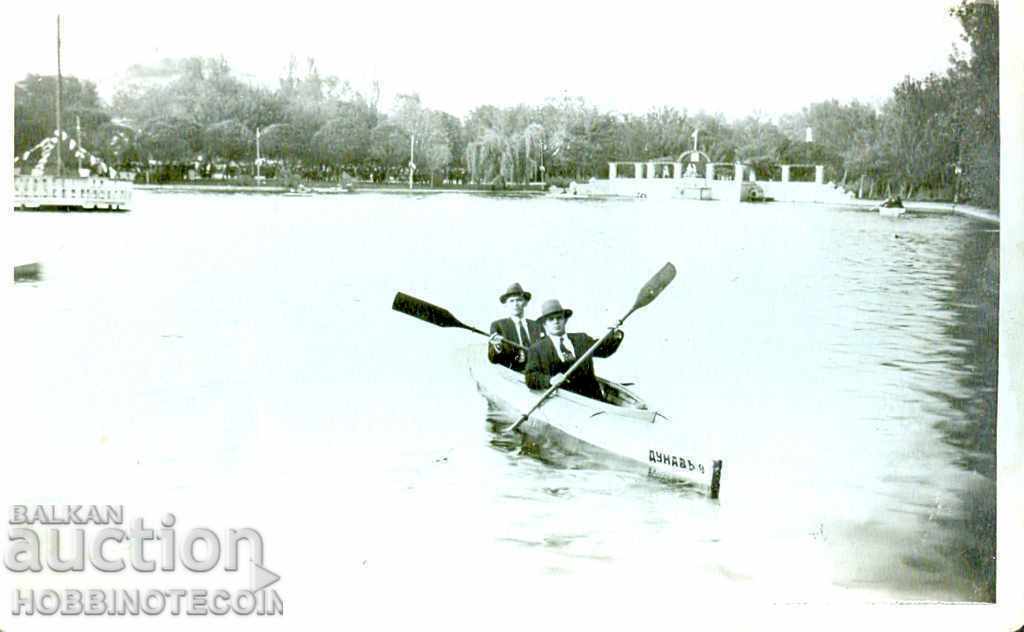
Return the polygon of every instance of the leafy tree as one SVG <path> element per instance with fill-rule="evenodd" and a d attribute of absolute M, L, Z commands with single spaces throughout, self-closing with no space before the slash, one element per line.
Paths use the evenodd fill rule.
<path fill-rule="evenodd" d="M 543 157 L 546 141 L 546 131 L 543 125 L 539 123 L 530 123 L 523 133 L 525 146 L 524 153 L 524 182 L 529 182 L 541 179 L 542 174 L 539 167 L 543 165 Z"/>
<path fill-rule="evenodd" d="M 964 192 L 976 202 L 990 208 L 999 208 L 999 173 L 1000 149 L 999 126 L 999 9 L 993 4 L 961 0 L 960 4 L 951 10 L 951 14 L 958 18 L 964 30 L 962 37 L 970 46 L 970 56 L 966 58 L 961 56 L 953 57 L 951 75 L 957 97 L 954 106 L 958 122 L 959 142 L 958 162 L 962 165 L 964 174 L 963 180 Z"/>
<path fill-rule="evenodd" d="M 464 155 L 467 142 L 462 124 L 458 118 L 446 112 L 435 112 L 436 123 L 441 129 L 448 147 L 453 163 L 457 162 L 461 162 L 461 157 Z"/>
<path fill-rule="evenodd" d="M 138 143 L 144 160 L 155 159 L 162 162 L 190 163 L 195 161 L 202 147 L 203 130 L 193 122 L 178 118 L 166 117 L 147 121 L 138 134 Z"/>
<path fill-rule="evenodd" d="M 665 107 L 649 112 L 644 116 L 646 132 L 645 142 L 647 157 L 676 156 L 687 150 L 692 148 L 690 137 L 693 130 L 685 110 L 679 111 L 670 107 Z"/>
<path fill-rule="evenodd" d="M 283 160 L 286 164 L 298 160 L 303 153 L 303 142 L 296 130 L 292 125 L 285 123 L 275 123 L 261 130 L 260 143 L 261 157 Z"/>
<path fill-rule="evenodd" d="M 222 160 L 240 162 L 254 157 L 255 139 L 255 134 L 239 121 L 235 119 L 228 119 L 208 126 L 205 130 L 205 142 L 207 155 L 212 159 L 218 158 Z"/>
<path fill-rule="evenodd" d="M 563 173 L 573 173 L 576 179 L 599 175 L 607 170 L 607 162 L 614 153 L 616 120 L 612 114 L 601 112 L 582 98 L 565 97 L 561 103 L 561 122 L 554 135 L 555 148 L 552 154 L 556 167 L 561 168 Z"/>
<path fill-rule="evenodd" d="M 720 114 L 688 114 L 686 109 L 666 106 L 638 115 L 602 111 L 580 97 L 561 96 L 535 106 L 478 106 L 464 120 L 427 108 L 415 94 L 398 97 L 388 117 L 379 113 L 379 84 L 365 97 L 344 80 L 320 75 L 315 60 L 307 59 L 301 72 L 294 58 L 276 90 L 250 86 L 236 78 L 223 58 L 190 58 L 132 67 L 109 107 L 99 101 L 93 84 L 68 77 L 64 83 L 65 127 L 70 131 L 76 116 L 82 120 L 82 144 L 111 163 L 153 159 L 162 162 L 192 163 L 202 154 L 228 160 L 249 160 L 256 128 L 262 129 L 262 154 L 323 172 L 332 169 L 399 171 L 407 167 L 410 136 L 415 136 L 417 174 L 437 176 L 454 166 L 464 166 L 476 182 L 489 182 L 499 175 L 507 181 L 535 180 L 543 162 L 548 174 L 580 178 L 605 174 L 607 161 L 674 157 L 691 147 L 692 130 L 700 129 L 700 148 L 715 162 L 747 161 L 762 175 L 776 175 L 777 164 L 825 164 L 827 177 L 873 194 L 895 186 L 906 194 L 923 190 L 948 196 L 956 182 L 954 166 L 963 167 L 960 193 L 979 204 L 997 207 L 999 182 L 998 11 L 994 4 L 963 0 L 950 11 L 962 24 L 969 54 L 954 54 L 948 74 L 902 80 L 882 108 L 856 102 L 821 101 L 774 121 L 757 114 L 730 123 Z M 29 75 L 15 86 L 15 151 L 22 152 L 53 133 L 55 78 Z M 814 142 L 804 142 L 804 129 L 814 128 Z"/>
<path fill-rule="evenodd" d="M 914 187 L 925 185 L 938 186 L 943 185 L 946 166 L 955 161 L 956 155 L 955 131 L 949 120 L 948 111 L 951 100 L 948 82 L 933 75 L 922 81 L 907 78 L 894 89 L 894 95 L 883 109 L 881 142 L 884 150 L 891 156 L 892 175 L 898 180 L 906 196 L 912 195 Z"/>
<path fill-rule="evenodd" d="M 142 160 L 138 144 L 138 135 L 136 131 L 125 124 L 111 121 L 101 126 L 96 132 L 94 138 L 95 147 L 90 147 L 91 151 L 111 164 L 117 166 L 122 166 Z"/>
<path fill-rule="evenodd" d="M 30 74 L 15 85 L 14 116 L 14 150 L 17 155 L 33 147 L 45 138 L 53 135 L 56 128 L 56 76 L 45 76 Z M 95 144 L 95 136 L 98 129 L 111 120 L 98 97 L 95 84 L 89 81 L 81 81 L 74 77 L 64 77 L 62 83 L 62 124 L 65 131 L 74 137 L 76 130 L 76 115 L 81 119 L 82 143 L 91 150 Z"/>
<path fill-rule="evenodd" d="M 855 100 L 844 105 L 834 99 L 809 105 L 799 113 L 782 117 L 778 128 L 792 141 L 780 155 L 780 162 L 826 164 L 827 178 L 844 182 L 850 177 L 856 177 L 863 174 L 863 169 L 851 174 L 851 167 L 844 154 L 864 139 L 864 131 L 877 131 L 877 114 L 873 107 Z M 805 129 L 809 127 L 813 130 L 813 146 L 804 146 Z"/>
<path fill-rule="evenodd" d="M 450 129 L 442 114 L 424 108 L 418 95 L 399 95 L 396 99 L 392 119 L 397 126 L 410 136 L 415 136 L 415 153 L 413 161 L 420 173 L 430 174 L 432 178 L 452 161 L 452 148 L 450 144 Z"/>
<path fill-rule="evenodd" d="M 349 103 L 340 105 L 334 118 L 322 126 L 313 137 L 312 142 L 314 154 L 319 163 L 340 169 L 345 165 L 362 162 L 367 159 L 371 132 L 369 112 L 358 105 Z"/>
<path fill-rule="evenodd" d="M 385 121 L 378 124 L 371 132 L 370 155 L 371 159 L 383 169 L 385 175 L 394 172 L 399 172 L 409 161 L 410 138 L 406 131 L 396 124 L 390 121 Z"/>

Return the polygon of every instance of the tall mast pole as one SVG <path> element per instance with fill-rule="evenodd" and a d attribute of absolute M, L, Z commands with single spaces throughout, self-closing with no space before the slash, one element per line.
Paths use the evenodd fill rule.
<path fill-rule="evenodd" d="M 543 161 L 544 157 L 544 142 L 542 137 L 540 149 L 540 181 L 544 183 L 544 165 Z"/>
<path fill-rule="evenodd" d="M 57 17 L 57 75 L 56 104 L 57 142 L 57 177 L 63 177 L 62 151 L 62 138 L 63 134 L 62 129 L 61 113 L 62 109 L 62 86 L 61 63 L 61 18 L 59 14 Z"/>
<path fill-rule="evenodd" d="M 410 151 L 409 174 L 409 186 L 410 190 L 413 189 L 413 185 L 414 181 L 413 178 L 416 167 L 414 161 L 415 135 L 414 132 L 411 136 Z"/>
<path fill-rule="evenodd" d="M 77 158 L 77 164 L 78 170 L 77 175 L 81 174 L 82 163 L 80 149 L 82 144 L 81 139 L 81 132 L 80 117 L 76 114 L 76 140 L 79 150 L 76 150 L 75 154 Z"/>

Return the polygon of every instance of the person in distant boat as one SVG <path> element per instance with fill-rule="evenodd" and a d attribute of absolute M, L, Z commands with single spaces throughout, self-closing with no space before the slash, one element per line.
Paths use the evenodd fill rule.
<path fill-rule="evenodd" d="M 898 195 L 893 197 L 887 198 L 881 205 L 881 207 L 886 208 L 903 208 L 902 200 L 900 196 Z"/>
<path fill-rule="evenodd" d="M 499 298 L 500 302 L 508 306 L 510 316 L 493 322 L 490 327 L 491 336 L 488 348 L 488 357 L 491 363 L 500 364 L 517 371 L 522 372 L 526 364 L 526 351 L 505 342 L 510 341 L 528 348 L 543 335 L 541 326 L 538 322 L 525 318 L 525 309 L 532 296 L 529 292 L 525 291 L 519 283 L 513 283 Z"/>
<path fill-rule="evenodd" d="M 543 303 L 539 320 L 543 326 L 546 336 L 533 344 L 528 351 L 525 373 L 526 384 L 532 389 L 545 389 L 556 385 L 576 393 L 603 401 L 602 391 L 595 375 L 592 357 L 608 357 L 617 351 L 624 337 L 622 330 L 617 330 L 602 343 L 584 363 L 566 378 L 564 374 L 589 348 L 598 342 L 584 333 L 566 333 L 566 322 L 573 313 L 571 309 L 564 309 L 558 300 L 548 300 Z"/>

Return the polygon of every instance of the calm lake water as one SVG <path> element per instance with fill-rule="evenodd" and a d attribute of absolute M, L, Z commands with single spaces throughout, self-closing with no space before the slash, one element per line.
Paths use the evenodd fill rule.
<path fill-rule="evenodd" d="M 655 585 L 698 601 L 705 595 L 787 601 L 994 600 L 998 226 L 958 216 L 912 215 L 899 218 L 819 205 L 756 205 L 647 200 L 603 202 L 442 194 L 321 196 L 201 195 L 139 191 L 131 214 L 18 213 L 10 223 L 20 259 L 44 263 L 44 280 L 15 287 L 5 343 L 18 361 L 10 395 L 29 449 L 9 456 L 2 472 L 20 477 L 17 503 L 119 503 L 153 521 L 173 510 L 183 525 L 258 526 L 267 541 L 266 565 L 282 576 L 289 618 L 321 620 L 342 584 L 349 603 L 383 603 L 382 594 L 505 586 L 516 580 L 574 580 L 618 586 Z M 534 293 L 529 316 L 549 297 L 576 311 L 568 329 L 599 334 L 630 308 L 641 285 L 668 260 L 679 276 L 655 302 L 630 317 L 621 351 L 596 365 L 600 374 L 625 382 L 670 417 L 696 453 L 725 460 L 719 502 L 656 480 L 500 441 L 486 421 L 487 408 L 465 368 L 464 353 L 479 337 L 465 330 L 437 328 L 389 309 L 398 290 L 446 307 L 462 320 L 484 329 L 504 312 L 496 297 L 515 280 Z M 61 466 L 38 472 L 41 454 Z"/>

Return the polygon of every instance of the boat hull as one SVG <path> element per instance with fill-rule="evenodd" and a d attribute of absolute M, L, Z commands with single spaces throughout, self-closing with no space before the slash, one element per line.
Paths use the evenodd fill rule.
<path fill-rule="evenodd" d="M 567 452 L 586 455 L 616 468 L 645 469 L 649 475 L 687 483 L 714 498 L 719 496 L 722 465 L 721 460 L 699 457 L 686 442 L 684 428 L 647 404 L 624 386 L 607 380 L 600 380 L 607 393 L 618 405 L 598 401 L 565 391 L 557 391 L 518 428 L 525 434 L 538 441 L 554 443 Z M 480 392 L 491 404 L 497 414 L 497 422 L 511 424 L 532 407 L 544 392 L 528 390 L 522 374 L 488 363 L 484 349 L 476 349 L 468 359 L 469 367 Z"/>
<path fill-rule="evenodd" d="M 878 211 L 881 216 L 890 217 L 897 217 L 902 215 L 906 212 L 905 208 L 899 207 L 879 207 Z"/>

